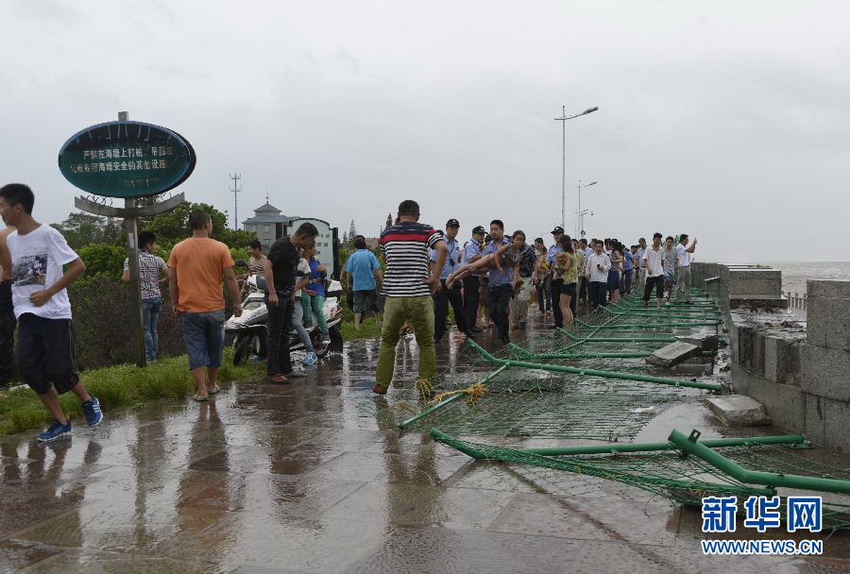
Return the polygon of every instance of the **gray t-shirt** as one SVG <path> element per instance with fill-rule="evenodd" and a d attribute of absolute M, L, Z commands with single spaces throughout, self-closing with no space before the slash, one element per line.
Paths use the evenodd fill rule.
<path fill-rule="evenodd" d="M 676 251 L 673 249 L 669 250 L 669 251 L 665 249 L 663 253 L 663 265 L 665 272 L 670 272 L 674 271 L 675 267 Z"/>
<path fill-rule="evenodd" d="M 159 287 L 159 281 L 161 274 L 166 272 L 167 266 L 163 259 L 146 251 L 139 251 L 139 267 L 141 291 L 141 299 L 145 300 L 161 298 L 161 293 Z M 126 258 L 124 264 L 124 272 L 129 271 L 129 259 Z"/>

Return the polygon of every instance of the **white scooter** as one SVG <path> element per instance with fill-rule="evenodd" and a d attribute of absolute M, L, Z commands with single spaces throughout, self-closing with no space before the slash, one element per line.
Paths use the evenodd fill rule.
<path fill-rule="evenodd" d="M 242 303 L 243 311 L 240 317 L 231 316 L 225 324 L 225 332 L 234 335 L 233 345 L 235 350 L 233 361 L 235 365 L 242 365 L 252 356 L 266 357 L 267 330 L 266 325 L 268 313 L 264 297 L 264 281 L 262 277 L 251 275 L 246 280 L 243 290 L 245 294 Z M 342 310 L 339 303 L 342 291 L 341 284 L 335 279 L 326 284 L 326 297 L 323 308 L 332 345 L 334 340 L 342 341 L 338 326 L 342 318 Z M 308 330 L 316 355 L 321 358 L 327 355 L 330 350 L 331 345 L 324 342 L 322 335 L 314 318 L 313 324 Z M 290 334 L 290 350 L 299 350 L 305 348 L 294 327 Z M 301 304 L 299 299 L 294 304 Z"/>

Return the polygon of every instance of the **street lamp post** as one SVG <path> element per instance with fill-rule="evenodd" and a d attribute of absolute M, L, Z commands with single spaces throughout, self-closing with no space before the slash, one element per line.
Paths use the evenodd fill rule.
<path fill-rule="evenodd" d="M 584 236 L 583 216 L 587 209 L 583 213 L 581 206 L 581 192 L 582 188 L 590 187 L 598 183 L 597 180 L 582 186 L 581 180 L 578 180 L 577 191 L 578 189 L 578 208 L 577 215 L 578 213 L 577 223 L 579 227 L 576 231 L 576 236 L 580 238 Z"/>
<path fill-rule="evenodd" d="M 589 214 L 590 216 L 594 215 L 593 211 L 589 209 L 584 209 L 579 213 L 580 225 L 582 228 L 580 232 L 581 237 L 579 239 L 584 237 L 585 233 L 584 229 L 583 220 L 584 216 Z"/>
<path fill-rule="evenodd" d="M 561 225 L 562 228 L 565 224 L 565 157 L 565 122 L 568 120 L 592 113 L 598 110 L 598 107 L 589 108 L 582 112 L 571 116 L 566 116 L 565 106 L 562 106 L 562 116 L 554 118 L 555 121 L 562 121 L 562 187 Z"/>

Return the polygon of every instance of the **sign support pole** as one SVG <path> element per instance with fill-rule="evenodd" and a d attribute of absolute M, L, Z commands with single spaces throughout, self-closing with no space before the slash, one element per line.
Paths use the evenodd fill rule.
<path fill-rule="evenodd" d="M 128 257 L 130 281 L 129 290 L 133 339 L 133 346 L 136 365 L 140 367 L 146 367 L 146 358 L 144 336 L 143 316 L 141 304 L 141 290 L 139 265 L 138 226 L 138 219 L 135 215 L 130 215 L 123 220 L 127 235 Z M 135 198 L 125 198 L 125 209 L 132 214 L 137 206 Z M 122 111 L 118 113 L 118 121 L 129 121 L 129 112 Z"/>

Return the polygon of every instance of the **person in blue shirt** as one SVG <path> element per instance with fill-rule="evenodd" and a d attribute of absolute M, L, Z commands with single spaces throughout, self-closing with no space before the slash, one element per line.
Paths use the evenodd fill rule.
<path fill-rule="evenodd" d="M 447 288 L 446 281 L 447 277 L 461 266 L 462 251 L 456 238 L 460 227 L 458 219 L 449 219 L 446 224 L 446 230 L 444 234 L 444 242 L 448 252 L 445 263 L 439 273 L 439 277 L 443 288 L 433 294 L 435 319 L 434 339 L 435 343 L 440 341 L 446 329 L 446 324 L 448 313 L 448 307 L 450 302 L 454 312 L 456 325 L 459 331 L 469 335 L 467 328 L 463 310 L 463 298 L 461 281 L 454 283 L 451 288 Z M 430 249 L 429 258 L 432 266 L 436 264 L 438 254 L 436 249 Z"/>
<path fill-rule="evenodd" d="M 553 312 L 554 322 L 554 328 L 563 327 L 563 315 L 560 308 L 560 298 L 563 286 L 563 279 L 554 277 L 551 282 L 551 307 Z M 558 254 L 564 250 L 561 244 L 561 239 L 564 234 L 564 229 L 560 226 L 556 226 L 551 233 L 553 236 L 554 243 L 549 249 L 547 253 L 547 262 L 550 268 L 554 268 L 556 264 L 556 258 Z"/>
<path fill-rule="evenodd" d="M 634 266 L 631 251 L 623 245 L 621 243 L 620 247 L 623 257 L 624 278 L 623 281 L 623 292 L 628 295 L 631 292 L 632 280 L 632 275 Z"/>
<path fill-rule="evenodd" d="M 320 252 L 314 246 L 304 250 L 303 257 L 308 261 L 310 269 L 309 282 L 302 291 L 301 300 L 304 312 L 304 328 L 312 327 L 312 315 L 315 315 L 324 344 L 330 344 L 329 332 L 323 308 L 326 296 L 324 281 L 327 275 L 326 267 L 315 257 Z"/>
<path fill-rule="evenodd" d="M 381 305 L 377 289 L 378 284 L 383 281 L 379 262 L 376 256 L 367 249 L 365 238 L 361 235 L 357 235 L 353 242 L 356 251 L 351 254 L 346 262 L 341 277 L 341 282 L 345 284 L 350 276 L 353 294 L 353 305 L 355 330 L 359 330 L 365 313 L 375 312 L 379 325 L 381 320 Z"/>
<path fill-rule="evenodd" d="M 497 267 L 490 270 L 488 275 L 489 279 L 488 302 L 490 315 L 494 322 L 501 341 L 506 344 L 510 342 L 509 331 L 509 307 L 514 288 L 515 268 L 518 260 L 506 261 L 501 270 Z M 494 254 L 502 245 L 511 244 L 511 240 L 504 235 L 504 223 L 500 220 L 492 220 L 490 226 L 491 241 L 484 248 L 484 255 Z"/>
<path fill-rule="evenodd" d="M 481 277 L 476 274 L 470 274 L 463 278 L 463 312 L 467 333 L 479 333 L 484 331 L 476 326 L 481 296 Z M 479 260 L 483 255 L 484 236 L 486 232 L 483 226 L 476 226 L 472 231 L 471 238 L 463 245 L 461 261 L 462 266 Z"/>

